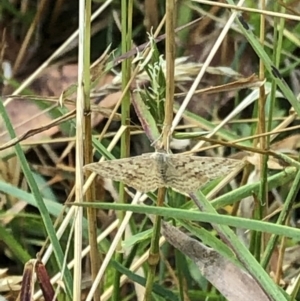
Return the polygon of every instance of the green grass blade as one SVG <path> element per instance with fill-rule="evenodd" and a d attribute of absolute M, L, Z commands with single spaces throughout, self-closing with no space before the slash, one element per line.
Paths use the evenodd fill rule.
<path fill-rule="evenodd" d="M 59 267 L 61 271 L 63 270 L 64 254 L 58 241 L 56 235 L 51 219 L 40 192 L 38 187 L 35 181 L 24 154 L 22 149 L 19 143 L 15 145 L 16 154 L 20 162 L 20 164 L 29 186 L 35 199 L 42 218 L 47 232 L 50 240 L 53 246 L 54 253 Z M 4 106 L 2 100 L 0 100 L 0 112 L 9 134 L 12 140 L 16 137 L 15 132 L 8 116 Z M 70 272 L 66 267 L 64 274 L 64 282 L 69 298 L 72 299 L 72 277 Z"/>

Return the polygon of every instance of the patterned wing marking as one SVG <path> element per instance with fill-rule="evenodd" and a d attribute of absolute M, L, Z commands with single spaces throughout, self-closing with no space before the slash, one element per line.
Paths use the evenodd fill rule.
<path fill-rule="evenodd" d="M 230 159 L 224 158 L 204 157 L 190 156 L 185 156 L 178 154 L 173 155 L 169 155 L 169 158 L 167 160 L 168 166 L 167 173 L 168 185 L 175 188 L 180 191 L 188 193 L 196 191 L 208 182 L 215 179 L 230 173 L 234 168 L 243 164 L 243 162 L 239 160 Z"/>
<path fill-rule="evenodd" d="M 196 191 L 209 181 L 217 178 L 229 173 L 235 168 L 243 164 L 243 161 L 231 159 L 223 158 L 187 156 L 179 154 L 174 155 L 156 152 L 134 157 L 98 163 L 87 164 L 84 168 L 95 172 L 104 178 L 108 178 L 116 181 L 120 181 L 131 187 L 142 192 L 147 192 L 156 190 L 157 188 L 167 186 L 175 188 L 180 191 L 188 193 Z"/>
<path fill-rule="evenodd" d="M 134 157 L 102 162 L 98 163 L 92 163 L 85 166 L 83 170 L 89 170 L 95 172 L 103 178 L 108 178 L 117 181 L 122 182 L 127 185 L 134 188 L 139 191 L 146 192 L 153 191 L 160 187 L 164 187 L 164 183 L 161 181 L 160 174 L 158 173 L 156 161 L 153 159 L 152 154 L 143 154 L 143 155 Z"/>

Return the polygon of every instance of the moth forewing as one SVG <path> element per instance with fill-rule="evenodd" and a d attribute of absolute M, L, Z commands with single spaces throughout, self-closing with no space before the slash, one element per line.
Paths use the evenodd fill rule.
<path fill-rule="evenodd" d="M 173 187 L 180 191 L 188 193 L 194 192 L 210 181 L 225 175 L 229 173 L 234 169 L 243 164 L 243 162 L 239 160 L 230 159 L 224 158 L 206 157 L 188 156 L 184 156 L 180 154 L 171 155 L 167 161 L 169 169 L 168 170 L 169 186 Z"/>
<path fill-rule="evenodd" d="M 164 187 L 164 183 L 161 180 L 158 170 L 157 166 L 156 161 L 153 157 L 153 153 L 149 153 L 134 157 L 115 160 L 102 162 L 98 163 L 92 163 L 84 166 L 84 170 L 90 170 L 98 174 L 103 178 L 108 178 L 115 181 L 120 181 L 129 186 L 134 188 L 139 191 L 146 192 L 153 191 L 160 187 Z"/>

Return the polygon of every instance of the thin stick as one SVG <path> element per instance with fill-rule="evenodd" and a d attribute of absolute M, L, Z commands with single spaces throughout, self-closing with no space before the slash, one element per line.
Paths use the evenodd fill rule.
<path fill-rule="evenodd" d="M 80 30 L 76 30 L 50 57 L 37 69 L 25 80 L 22 83 L 12 94 L 13 95 L 17 95 L 19 94 L 27 87 L 40 75 L 43 70 L 49 66 L 52 61 L 60 56 L 66 48 L 69 45 L 78 37 L 79 31 Z M 107 1 L 103 3 L 103 4 L 92 16 L 91 21 L 95 20 L 111 3 L 114 0 L 107 0 Z M 9 98 L 4 101 L 4 105 L 7 106 L 14 98 L 10 97 L 12 98 Z"/>
<path fill-rule="evenodd" d="M 231 27 L 233 22 L 235 18 L 238 13 L 237 11 L 234 11 L 227 22 L 214 46 L 203 65 L 199 73 L 190 89 L 175 117 L 173 121 L 172 126 L 170 130 L 171 135 L 180 121 L 185 110 L 192 97 L 200 82 L 206 70 L 209 65 L 227 33 Z M 244 2 L 244 0 L 240 0 L 237 5 L 237 6 L 241 6 Z"/>
<path fill-rule="evenodd" d="M 173 117 L 174 92 L 174 72 L 175 50 L 175 40 L 174 33 L 175 27 L 174 16 L 176 15 L 175 6 L 175 0 L 170 0 L 166 2 L 166 90 L 165 111 L 165 115 L 163 131 L 162 135 L 163 149 L 168 150 L 169 148 L 169 143 L 170 131 L 172 123 Z"/>
<path fill-rule="evenodd" d="M 89 29 L 91 5 L 90 0 L 80 0 L 79 5 L 79 41 L 78 64 L 78 84 L 76 106 L 77 106 L 76 113 L 76 166 L 75 189 L 76 196 L 75 201 L 77 203 L 82 203 L 84 195 L 83 188 L 84 181 L 83 176 L 83 167 L 84 149 L 83 145 L 84 137 L 84 126 L 83 122 L 84 118 L 84 111 L 86 100 L 89 96 L 89 91 L 86 91 L 87 87 L 89 90 L 89 61 L 86 61 L 85 55 L 89 57 L 86 47 L 89 43 L 90 36 L 87 35 L 87 30 L 86 25 Z M 75 216 L 74 221 L 75 225 L 74 236 L 74 258 L 75 264 L 74 268 L 73 289 L 73 300 L 77 301 L 81 300 L 81 291 L 82 275 L 81 264 L 82 242 L 82 222 L 83 208 L 79 206 L 75 210 Z"/>

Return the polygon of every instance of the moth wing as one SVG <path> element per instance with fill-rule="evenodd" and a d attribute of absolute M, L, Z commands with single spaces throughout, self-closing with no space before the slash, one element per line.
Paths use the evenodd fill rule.
<path fill-rule="evenodd" d="M 151 154 L 144 154 L 144 155 L 121 159 L 101 162 L 99 163 L 92 163 L 84 166 L 84 170 L 89 170 L 95 172 L 103 178 L 108 178 L 112 180 L 122 182 L 127 185 L 134 188 L 139 191 L 144 192 L 154 191 L 159 187 L 161 187 L 161 181 L 157 173 L 157 165 L 155 161 L 151 156 Z"/>
<path fill-rule="evenodd" d="M 196 191 L 204 185 L 210 181 L 225 175 L 231 172 L 235 168 L 242 165 L 243 161 L 225 158 L 205 157 L 189 156 L 185 156 L 180 154 L 170 155 L 168 161 L 167 178 L 170 186 L 187 193 Z"/>

